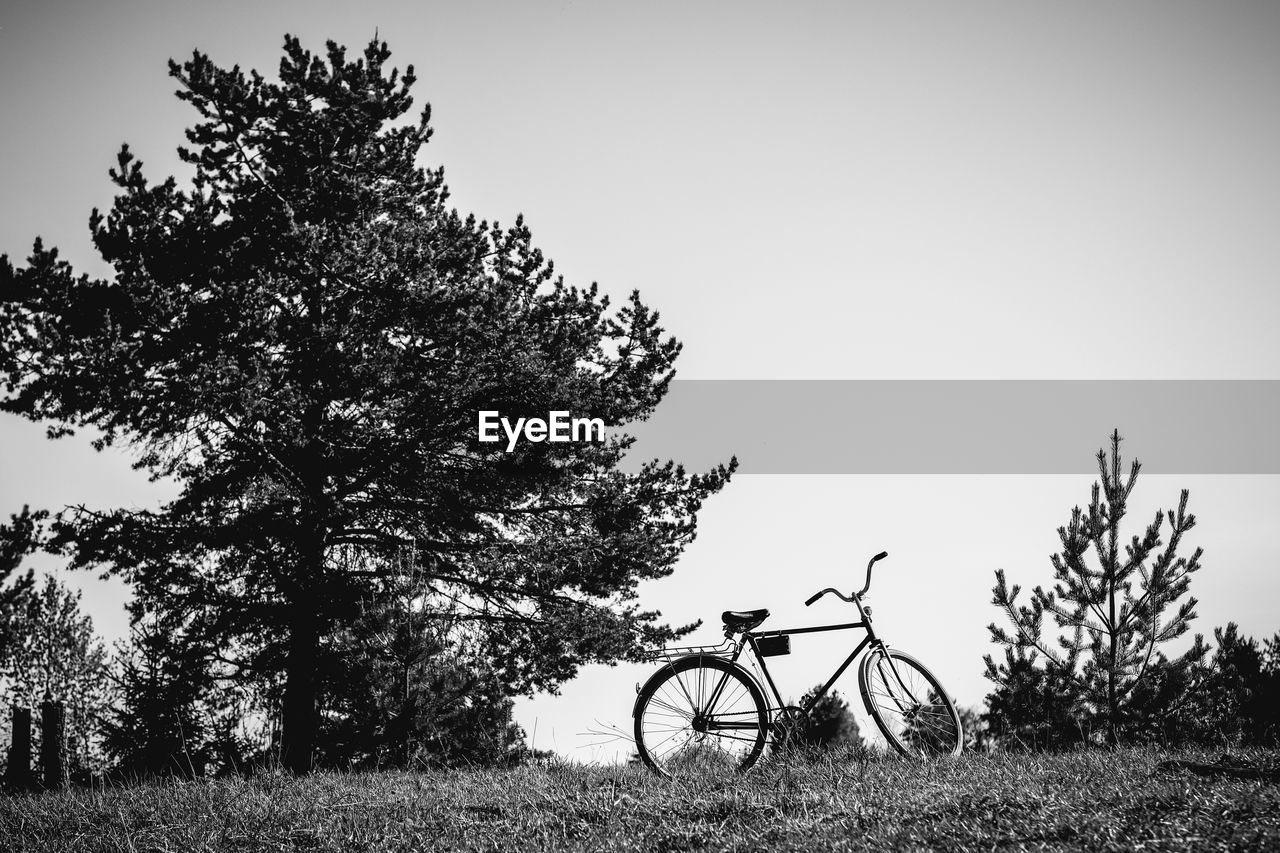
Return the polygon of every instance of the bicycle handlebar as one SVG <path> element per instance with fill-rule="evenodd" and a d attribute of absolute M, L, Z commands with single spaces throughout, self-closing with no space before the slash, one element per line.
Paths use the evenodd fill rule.
<path fill-rule="evenodd" d="M 866 582 L 862 590 L 854 595 L 858 596 L 864 595 L 868 591 L 871 581 L 872 568 L 876 562 L 888 556 L 887 551 L 883 551 L 872 557 L 867 566 Z"/>
<path fill-rule="evenodd" d="M 867 566 L 866 582 L 863 589 L 847 597 L 834 588 L 828 588 L 816 593 L 805 602 L 806 606 L 810 606 L 824 595 L 828 593 L 833 593 L 843 600 L 852 603 L 861 596 L 866 594 L 870 585 L 872 568 L 876 562 L 888 556 L 887 551 L 883 551 L 872 557 Z"/>
<path fill-rule="evenodd" d="M 835 594 L 838 597 L 847 602 L 853 602 L 853 597 L 847 597 L 834 588 L 826 588 L 810 597 L 805 603 L 807 607 L 812 604 L 823 596 L 829 593 Z"/>

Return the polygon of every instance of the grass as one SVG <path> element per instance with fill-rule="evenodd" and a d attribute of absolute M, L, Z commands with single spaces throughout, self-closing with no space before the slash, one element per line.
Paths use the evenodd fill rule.
<path fill-rule="evenodd" d="M 977 755 L 922 766 L 894 759 L 817 760 L 763 763 L 746 776 L 672 784 L 635 767 L 533 766 L 513 769 L 415 773 L 319 774 L 299 780 L 270 772 L 247 779 L 180 782 L 36 796 L 0 797 L 0 851 L 253 851 L 548 850 L 1038 850 L 1280 850 L 1280 785 L 1262 780 L 1200 776 L 1156 767 L 1165 758 L 1212 762 L 1213 753 L 1126 749 L 1115 752 L 1089 751 L 1055 756 Z M 1251 764 L 1275 766 L 1280 752 L 1243 753 Z"/>

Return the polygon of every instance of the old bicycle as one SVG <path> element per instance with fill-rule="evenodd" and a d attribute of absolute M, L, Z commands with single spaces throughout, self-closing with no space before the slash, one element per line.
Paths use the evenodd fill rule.
<path fill-rule="evenodd" d="M 912 656 L 886 646 L 872 629 L 870 608 L 863 603 L 870 586 L 873 566 L 888 554 L 882 551 L 868 562 L 865 587 L 847 596 L 830 587 L 808 598 L 806 607 L 829 593 L 856 606 L 860 618 L 857 622 L 763 631 L 754 631 L 769 615 L 768 609 L 723 612 L 725 639 L 719 646 L 663 650 L 665 664 L 639 689 L 633 710 L 635 743 L 641 760 L 664 777 L 729 767 L 743 772 L 756 763 L 770 740 L 779 744 L 804 724 L 808 714 L 864 649 L 868 649 L 859 668 L 859 687 L 866 709 L 889 745 L 903 755 L 925 758 L 961 753 L 964 732 L 955 705 L 934 675 Z M 866 634 L 818 692 L 800 706 L 786 706 L 765 663 L 765 658 L 790 653 L 790 635 L 859 628 Z M 769 702 L 758 679 L 738 661 L 746 650 L 754 656 L 775 701 Z"/>

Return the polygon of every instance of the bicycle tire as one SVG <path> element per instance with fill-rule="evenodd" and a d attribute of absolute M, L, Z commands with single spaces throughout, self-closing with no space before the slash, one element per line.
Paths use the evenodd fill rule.
<path fill-rule="evenodd" d="M 865 655 L 859 668 L 859 686 L 866 709 L 889 744 L 904 757 L 929 758 L 961 754 L 964 739 L 962 723 L 952 700 L 935 676 L 915 658 L 898 650 L 877 648 Z"/>
<path fill-rule="evenodd" d="M 640 690 L 633 710 L 635 743 L 640 758 L 652 770 L 667 778 L 732 771 L 745 772 L 760 758 L 769 732 L 769 715 L 763 693 L 752 676 L 740 666 L 722 658 L 694 654 L 666 664 L 646 682 Z M 713 709 L 705 708 L 721 681 L 725 680 Z"/>

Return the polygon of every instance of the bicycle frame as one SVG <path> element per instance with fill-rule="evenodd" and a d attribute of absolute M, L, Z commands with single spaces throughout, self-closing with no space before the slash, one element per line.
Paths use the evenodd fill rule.
<path fill-rule="evenodd" d="M 762 638 L 863 628 L 867 633 L 824 684 L 810 699 L 799 706 L 803 713 L 808 714 L 827 693 L 839 678 L 867 647 L 884 649 L 884 642 L 876 636 L 869 617 L 856 593 L 852 599 L 862 618 L 857 622 L 744 632 L 741 640 L 726 645 L 733 648 L 733 654 L 727 659 L 736 665 L 744 650 L 750 647 L 776 703 L 768 708 L 769 714 L 787 707 L 760 651 L 756 641 Z M 726 722 L 711 719 L 706 721 L 708 730 L 734 730 L 754 727 L 750 723 Z M 728 680 L 727 672 L 718 682 L 707 702 L 707 709 L 715 707 Z M 891 658 L 886 657 L 894 677 L 907 694 L 911 692 L 902 680 Z M 901 705 L 894 696 L 895 704 Z M 723 643 L 720 648 L 728 649 Z"/>
<path fill-rule="evenodd" d="M 801 705 L 801 710 L 807 714 L 827 693 L 838 679 L 868 646 L 882 645 L 865 617 L 858 622 L 744 633 L 742 642 L 731 660 L 735 662 L 745 648 L 749 646 L 778 705 L 770 711 L 786 707 L 781 694 L 768 669 L 764 656 L 760 654 L 756 641 L 760 638 L 863 628 L 868 632 L 825 683 L 809 700 Z M 712 695 L 711 708 L 718 699 L 718 690 Z"/>

